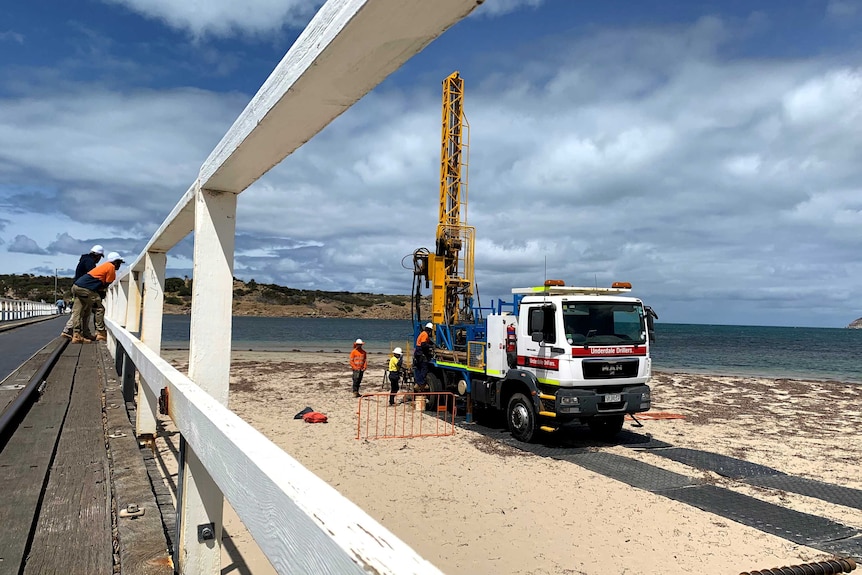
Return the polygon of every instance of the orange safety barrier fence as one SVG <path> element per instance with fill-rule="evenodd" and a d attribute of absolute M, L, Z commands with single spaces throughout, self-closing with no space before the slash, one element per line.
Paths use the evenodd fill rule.
<path fill-rule="evenodd" d="M 364 394 L 358 399 L 356 439 L 377 439 L 449 436 L 455 434 L 455 416 L 457 412 L 454 393 L 448 392 L 404 392 L 395 394 L 395 405 L 389 405 L 390 393 L 376 393 Z"/>

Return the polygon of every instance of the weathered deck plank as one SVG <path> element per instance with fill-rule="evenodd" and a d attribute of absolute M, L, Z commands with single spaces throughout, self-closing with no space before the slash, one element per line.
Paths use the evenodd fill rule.
<path fill-rule="evenodd" d="M 3 527 L 3 535 L 0 539 L 0 573 L 18 573 L 22 565 L 34 518 L 38 512 L 40 498 L 66 412 L 81 346 L 69 346 L 62 354 L 46 379 L 45 389 L 41 397 L 30 409 L 19 426 L 21 432 L 12 435 L 0 454 L 0 523 Z"/>
<path fill-rule="evenodd" d="M 100 345 L 83 345 L 81 350 L 67 413 L 45 490 L 42 507 L 37 521 L 24 572 L 26 575 L 48 573 L 79 573 L 91 575 L 110 575 L 113 571 L 112 536 L 109 473 L 105 452 L 105 436 L 102 421 L 102 374 L 98 356 Z"/>
<path fill-rule="evenodd" d="M 145 463 L 146 457 L 153 457 L 150 448 L 140 448 L 132 428 L 122 393 L 121 385 L 113 370 L 113 361 L 103 347 L 100 355 L 103 371 L 106 406 L 116 405 L 121 407 L 105 409 L 111 467 L 111 483 L 117 512 L 126 509 L 131 503 L 144 511 L 143 515 L 136 517 L 117 517 L 117 531 L 119 547 L 119 562 L 122 575 L 170 575 L 173 571 L 160 509 L 153 492 Z"/>

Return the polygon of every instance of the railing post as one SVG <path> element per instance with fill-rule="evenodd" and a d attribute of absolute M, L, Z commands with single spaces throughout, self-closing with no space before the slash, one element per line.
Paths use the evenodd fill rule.
<path fill-rule="evenodd" d="M 127 330 L 136 334 L 140 329 L 141 307 L 142 306 L 140 280 L 140 273 L 135 271 L 131 271 L 128 275 L 128 297 L 125 322 Z"/>
<path fill-rule="evenodd" d="M 116 281 L 108 287 L 106 291 L 106 297 L 103 301 L 103 305 L 105 306 L 105 317 L 114 321 L 115 319 L 114 313 L 117 287 Z M 109 332 L 109 336 L 106 342 L 107 347 L 112 357 L 116 357 L 117 342 L 114 337 L 110 336 L 110 330 Z"/>
<path fill-rule="evenodd" d="M 160 354 L 162 330 L 162 324 L 166 262 L 166 254 L 157 252 L 147 252 L 145 256 L 145 267 L 142 280 L 143 291 L 142 298 L 142 310 L 141 341 L 152 350 Z M 142 385 L 139 381 L 138 390 L 136 433 L 138 438 L 145 436 L 156 436 L 156 411 L 157 399 L 152 393 L 147 385 Z"/>
<path fill-rule="evenodd" d="M 141 292 L 139 284 L 139 273 L 130 269 L 130 273 L 126 276 L 126 280 L 120 283 L 125 287 L 127 296 L 127 303 L 125 313 L 125 326 L 128 331 L 135 333 L 139 332 L 140 326 L 141 304 Z M 134 401 L 136 378 L 135 379 L 136 370 L 134 364 L 128 354 L 125 354 L 122 366 L 122 391 L 125 402 Z"/>
<path fill-rule="evenodd" d="M 131 273 L 129 273 L 117 283 L 119 284 L 114 302 L 116 306 L 116 310 L 114 315 L 116 323 L 125 328 L 127 324 L 127 315 L 129 296 L 129 285 L 131 282 Z"/>
<path fill-rule="evenodd" d="M 231 332 L 235 222 L 237 199 L 235 194 L 197 188 L 195 198 L 194 257 L 189 366 L 189 378 L 223 405 L 228 405 Z M 179 573 L 193 575 L 218 575 L 220 570 L 223 494 L 194 453 L 195 446 L 186 443 L 181 494 L 177 495 L 181 506 L 179 512 Z M 211 525 L 206 539 L 199 540 L 199 527 Z"/>

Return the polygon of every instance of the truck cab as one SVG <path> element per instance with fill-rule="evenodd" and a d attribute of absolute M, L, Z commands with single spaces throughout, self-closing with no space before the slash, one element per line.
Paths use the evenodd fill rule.
<path fill-rule="evenodd" d="M 614 436 L 622 427 L 625 415 L 650 409 L 650 389 L 647 384 L 651 376 L 650 341 L 652 337 L 652 313 L 639 299 L 622 295 L 631 289 L 629 284 L 616 284 L 610 288 L 591 288 L 556 285 L 516 289 L 516 314 L 491 314 L 488 318 L 488 344 L 486 352 L 486 373 L 499 379 L 494 399 L 499 408 L 506 410 L 509 427 L 515 437 L 529 442 L 536 428 L 550 432 L 571 421 L 580 420 L 602 436 Z"/>

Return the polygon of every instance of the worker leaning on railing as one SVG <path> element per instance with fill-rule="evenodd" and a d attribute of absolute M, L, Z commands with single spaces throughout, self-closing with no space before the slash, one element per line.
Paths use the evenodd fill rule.
<path fill-rule="evenodd" d="M 76 267 L 73 283 L 96 267 L 101 259 L 104 255 L 104 248 L 100 245 L 96 243 L 87 254 L 82 254 Z M 61 335 L 71 339 L 73 336 L 73 318 L 71 313 Z M 89 325 L 83 324 L 83 338 L 92 339 L 89 335 Z"/>
<path fill-rule="evenodd" d="M 82 336 L 83 327 L 87 321 L 95 303 L 101 304 L 102 298 L 98 292 L 104 292 L 107 288 L 116 278 L 116 271 L 124 261 L 117 252 L 112 252 L 107 255 L 107 260 L 75 281 L 72 287 L 72 294 L 77 300 L 73 310 L 73 332 L 72 343 L 85 343 L 93 341 Z M 104 321 L 104 312 L 95 315 L 96 341 L 102 341 L 107 339 L 107 333 Z"/>

